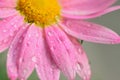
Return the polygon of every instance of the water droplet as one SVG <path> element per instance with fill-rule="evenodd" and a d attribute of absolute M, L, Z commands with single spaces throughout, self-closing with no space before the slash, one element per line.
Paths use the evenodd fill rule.
<path fill-rule="evenodd" d="M 0 46 L 2 43 L 2 41 L 0 41 Z"/>
<path fill-rule="evenodd" d="M 24 58 L 20 58 L 19 61 L 21 63 L 25 62 L 24 61 Z"/>
<path fill-rule="evenodd" d="M 50 50 L 55 51 L 55 47 L 54 46 L 49 48 L 52 49 Z"/>
<path fill-rule="evenodd" d="M 88 27 L 91 27 L 93 25 L 91 24 L 87 24 Z"/>
<path fill-rule="evenodd" d="M 37 35 L 36 33 L 36 37 L 39 37 L 38 33 Z"/>
<path fill-rule="evenodd" d="M 22 27 L 22 29 L 26 29 L 26 27 Z"/>
<path fill-rule="evenodd" d="M 87 80 L 87 78 L 84 74 L 83 76 L 83 80 Z"/>
<path fill-rule="evenodd" d="M 87 68 L 85 72 L 88 74 L 86 75 L 91 75 L 91 70 L 89 65 L 85 67 Z"/>
<path fill-rule="evenodd" d="M 26 46 L 29 46 L 31 42 L 29 40 L 26 44 Z"/>
<path fill-rule="evenodd" d="M 81 71 L 82 70 L 80 65 L 78 63 L 77 65 L 77 70 Z"/>
<path fill-rule="evenodd" d="M 28 34 L 29 39 L 31 36 L 31 34 Z"/>
<path fill-rule="evenodd" d="M 3 30 L 3 32 L 7 32 L 7 30 Z"/>
<path fill-rule="evenodd" d="M 78 50 L 79 53 L 82 53 L 82 51 L 80 47 Z"/>
<path fill-rule="evenodd" d="M 14 23 L 11 23 L 11 25 L 14 25 Z"/>
<path fill-rule="evenodd" d="M 9 39 L 4 39 L 3 41 L 5 44 L 8 40 Z"/>
<path fill-rule="evenodd" d="M 10 33 L 11 38 L 13 35 L 14 37 L 14 33 Z"/>
<path fill-rule="evenodd" d="M 15 28 L 17 28 L 17 25 L 12 26 Z"/>
<path fill-rule="evenodd" d="M 22 80 L 26 80 L 23 78 L 19 79 Z"/>
<path fill-rule="evenodd" d="M 91 71 L 89 70 L 87 71 L 88 75 L 91 75 Z"/>
<path fill-rule="evenodd" d="M 50 36 L 52 36 L 52 32 L 49 31 L 48 34 Z"/>
<path fill-rule="evenodd" d="M 11 50 L 13 47 L 13 45 L 10 45 Z"/>
<path fill-rule="evenodd" d="M 19 42 L 20 44 L 22 41 L 22 39 L 20 39 Z"/>
<path fill-rule="evenodd" d="M 23 71 L 23 75 L 26 76 L 27 72 L 27 69 L 24 69 Z M 23 80 L 25 80 L 24 78 Z"/>
<path fill-rule="evenodd" d="M 23 59 L 21 58 L 20 57 L 19 62 L 22 63 Z"/>
<path fill-rule="evenodd" d="M 33 62 L 37 62 L 35 55 L 34 57 L 33 55 L 32 60 Z"/>
<path fill-rule="evenodd" d="M 82 51 L 80 47 L 78 50 L 79 54 L 84 55 L 84 51 L 83 50 Z"/>
<path fill-rule="evenodd" d="M 50 40 L 50 42 L 54 44 L 54 41 Z"/>

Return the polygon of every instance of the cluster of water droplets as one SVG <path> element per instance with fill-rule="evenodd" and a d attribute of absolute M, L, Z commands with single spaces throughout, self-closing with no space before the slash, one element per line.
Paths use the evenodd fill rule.
<path fill-rule="evenodd" d="M 15 20 L 13 23 L 12 21 L 8 22 L 8 20 L 2 20 L 2 22 L 1 23 L 5 25 L 0 25 L 2 29 L 1 30 L 0 35 L 1 33 L 0 43 L 1 47 L 0 45 L 1 49 L 2 47 L 6 47 L 6 45 L 9 45 L 13 39 L 19 29 L 19 25 L 17 25 L 18 20 Z M 22 24 L 22 23 L 21 22 L 21 24 Z"/>

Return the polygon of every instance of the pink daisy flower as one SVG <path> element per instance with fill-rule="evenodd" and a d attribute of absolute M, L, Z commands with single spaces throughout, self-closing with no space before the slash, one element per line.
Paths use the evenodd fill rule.
<path fill-rule="evenodd" d="M 110 7 L 112 4 L 116 2 L 116 0 L 0 0 L 0 52 L 4 51 L 5 49 L 9 48 L 7 59 L 7 72 L 10 79 L 11 80 L 26 80 L 35 68 L 40 79 L 43 80 L 59 80 L 60 72 L 60 71 L 64 73 L 64 74 L 68 79 L 69 80 L 74 80 L 76 75 L 76 73 L 84 80 L 90 80 L 91 74 L 90 66 L 88 60 L 88 59 L 83 49 L 77 40 L 77 39 L 82 40 L 99 43 L 110 44 L 115 44 L 120 43 L 120 36 L 116 33 L 111 30 L 100 25 L 85 21 L 83 20 L 97 17 L 110 12 L 116 10 L 120 9 L 120 6 L 116 6 Z"/>

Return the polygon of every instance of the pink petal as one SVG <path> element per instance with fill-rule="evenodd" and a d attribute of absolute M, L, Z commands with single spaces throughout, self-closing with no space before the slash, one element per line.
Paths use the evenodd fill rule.
<path fill-rule="evenodd" d="M 101 11 L 105 9 L 117 1 L 115 0 L 98 0 L 100 1 L 96 0 L 59 0 L 63 8 L 62 12 L 64 13 L 68 13 L 72 14 L 76 13 L 80 15 L 86 15 L 95 13 Z"/>
<path fill-rule="evenodd" d="M 38 75 L 41 80 L 59 80 L 60 72 L 55 64 L 52 59 L 50 53 L 50 51 L 49 51 L 46 43 L 43 36 L 43 32 L 42 29 L 38 28 L 37 35 L 36 33 L 37 39 L 36 37 L 37 43 L 35 44 L 36 46 L 35 52 L 36 50 L 35 54 L 37 56 L 33 58 L 33 61 L 37 62 L 36 63 L 36 68 Z"/>
<path fill-rule="evenodd" d="M 8 7 L 11 8 L 15 8 L 16 6 L 17 0 L 0 0 L 0 7 L 4 7 L 4 8 Z"/>
<path fill-rule="evenodd" d="M 81 15 L 78 13 L 74 13 L 72 10 L 72 13 L 68 12 L 69 13 L 64 13 L 64 11 L 61 15 L 67 18 L 80 19 L 84 19 L 95 18 L 106 14 L 112 12 L 116 10 L 119 10 L 120 8 L 119 4 L 118 6 L 114 6 L 103 10 L 99 12 L 92 14 L 79 16 Z"/>
<path fill-rule="evenodd" d="M 116 33 L 109 29 L 103 26 L 92 23 L 86 21 L 74 20 L 67 20 L 67 19 L 62 22 L 64 23 L 60 23 L 60 26 L 69 34 L 79 39 L 88 41 L 93 42 L 101 43 L 110 44 L 116 44 L 120 43 L 120 36 Z"/>
<path fill-rule="evenodd" d="M 91 76 L 91 71 L 89 63 L 87 56 L 82 47 L 78 41 L 71 37 L 71 39 L 74 45 L 77 50 L 78 54 L 76 55 L 77 57 L 77 61 L 78 59 L 77 64 L 77 69 L 76 70 L 79 75 L 80 75 L 83 80 L 90 80 Z"/>
<path fill-rule="evenodd" d="M 30 27 L 27 32 L 23 41 L 21 49 L 21 52 L 19 52 L 20 54 L 19 58 L 20 56 L 19 60 L 20 60 L 18 64 L 19 64 L 18 71 L 19 75 L 19 79 L 22 80 L 22 79 L 25 80 L 28 78 L 34 69 L 36 61 L 35 63 L 35 56 L 36 58 L 35 54 L 37 54 L 35 48 L 36 50 L 37 36 L 36 36 L 38 33 L 38 28 L 34 27 L 34 25 L 33 25 L 31 26 Z"/>
<path fill-rule="evenodd" d="M 18 63 L 20 55 L 21 48 L 22 46 L 21 42 L 23 42 L 24 36 L 23 34 L 25 34 L 27 28 L 25 25 L 25 28 L 21 28 L 19 32 L 17 34 L 12 43 L 8 52 L 7 59 L 7 72 L 10 79 L 11 80 L 16 80 L 18 76 L 18 68 L 19 64 Z"/>
<path fill-rule="evenodd" d="M 7 8 L 0 8 L 0 18 L 4 18 L 15 15 L 16 13 L 17 15 L 17 11 L 15 9 Z"/>
<path fill-rule="evenodd" d="M 69 80 L 74 80 L 75 76 L 75 70 L 76 58 L 75 53 L 76 55 L 76 49 L 75 51 L 74 47 L 64 32 L 59 29 L 59 28 L 54 25 L 55 26 L 47 27 L 45 29 L 46 37 L 49 47 L 51 51 L 51 55 L 59 68 L 60 68 L 63 73 L 67 76 Z"/>
<path fill-rule="evenodd" d="M 16 34 L 20 27 L 20 26 L 24 24 L 23 22 L 23 18 L 20 16 L 18 15 L 14 17 L 10 17 L 0 21 L 0 52 L 1 52 L 7 48 L 8 48 L 11 42 Z"/>

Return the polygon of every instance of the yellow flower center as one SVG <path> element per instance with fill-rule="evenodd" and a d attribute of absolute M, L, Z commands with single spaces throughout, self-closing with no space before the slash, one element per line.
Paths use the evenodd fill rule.
<path fill-rule="evenodd" d="M 56 18 L 59 18 L 60 16 L 60 10 L 61 8 L 57 0 L 18 0 L 17 6 L 16 9 L 19 10 L 22 15 L 25 16 L 25 21 L 27 21 L 29 23 L 34 23 L 43 27 L 47 25 L 50 25 L 57 22 Z"/>

